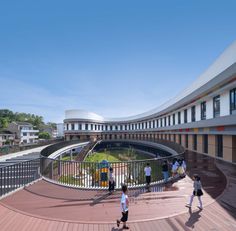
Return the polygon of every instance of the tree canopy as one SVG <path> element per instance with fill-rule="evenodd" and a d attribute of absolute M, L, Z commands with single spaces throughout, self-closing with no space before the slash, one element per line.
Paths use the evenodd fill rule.
<path fill-rule="evenodd" d="M 11 110 L 7 109 L 0 109 L 0 129 L 3 129 L 8 127 L 8 124 L 15 121 L 16 122 L 28 122 L 38 129 L 40 129 L 40 127 L 42 127 L 46 124 L 43 122 L 43 118 L 44 117 L 33 114 L 27 113 L 12 112 Z M 52 123 L 48 123 L 49 126 L 54 128 L 56 124 Z"/>

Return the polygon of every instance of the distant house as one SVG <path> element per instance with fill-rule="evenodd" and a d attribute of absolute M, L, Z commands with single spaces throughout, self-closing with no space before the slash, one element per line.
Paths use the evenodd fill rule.
<path fill-rule="evenodd" d="M 1 147 L 5 145 L 14 145 L 15 143 L 15 134 L 7 130 L 3 130 L 1 131 L 0 132 L 0 147 Z"/>
<path fill-rule="evenodd" d="M 57 126 L 57 137 L 64 137 L 64 124 L 62 123 L 58 123 Z"/>
<path fill-rule="evenodd" d="M 46 132 L 50 134 L 51 138 L 57 138 L 57 130 L 53 128 L 46 125 L 41 129 L 43 131 L 41 132 Z"/>
<path fill-rule="evenodd" d="M 18 142 L 20 144 L 28 144 L 37 143 L 38 139 L 38 134 L 39 130 L 34 130 L 33 125 L 27 122 L 13 122 L 9 124 L 8 129 L 10 131 L 16 134 L 16 142 Z"/>

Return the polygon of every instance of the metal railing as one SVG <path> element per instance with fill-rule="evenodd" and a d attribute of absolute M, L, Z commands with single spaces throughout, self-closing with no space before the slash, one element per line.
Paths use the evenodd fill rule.
<path fill-rule="evenodd" d="M 77 188 L 96 189 L 105 189 L 108 187 L 109 169 L 111 166 L 113 169 L 113 174 L 115 181 L 116 189 L 120 189 L 123 184 L 127 185 L 131 188 L 141 187 L 145 186 L 146 182 L 144 171 L 145 166 L 149 163 L 152 169 L 152 173 L 151 177 L 153 185 L 163 181 L 162 168 L 163 161 L 167 160 L 169 164 L 169 176 L 171 169 L 171 164 L 174 158 L 183 158 L 183 154 L 181 154 L 177 156 L 172 156 L 160 158 L 156 158 L 144 160 L 127 161 L 119 162 L 109 162 L 100 163 L 81 161 L 64 161 L 59 159 L 55 160 L 56 159 L 42 158 L 41 161 L 41 173 L 44 178 L 48 180 L 59 184 Z"/>
<path fill-rule="evenodd" d="M 18 163 L 15 163 L 11 165 L 10 166 L 8 162 L 6 162 L 6 166 L 0 166 L 0 197 L 11 192 L 28 184 L 40 178 L 40 157 L 39 159 L 29 160 L 31 161 L 26 161 Z"/>

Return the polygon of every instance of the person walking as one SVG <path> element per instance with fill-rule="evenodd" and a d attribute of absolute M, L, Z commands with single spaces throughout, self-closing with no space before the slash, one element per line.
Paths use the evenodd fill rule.
<path fill-rule="evenodd" d="M 147 163 L 145 168 L 144 169 L 146 180 L 146 187 L 148 192 L 150 192 L 150 188 L 151 178 L 151 168 L 149 163 Z"/>
<path fill-rule="evenodd" d="M 164 183 L 167 183 L 169 176 L 168 169 L 168 165 L 167 160 L 164 160 L 163 164 L 162 165 L 162 170 L 164 181 Z"/>
<path fill-rule="evenodd" d="M 203 209 L 201 197 L 203 194 L 202 189 L 202 185 L 200 179 L 200 177 L 196 174 L 195 173 L 193 177 L 194 183 L 193 185 L 194 189 L 193 193 L 190 198 L 189 204 L 186 205 L 186 207 L 191 208 L 193 200 L 194 197 L 197 196 L 199 201 L 199 205 L 198 208 L 202 210 Z"/>
<path fill-rule="evenodd" d="M 113 168 L 111 166 L 109 169 L 109 190 L 108 188 L 110 195 L 114 190 L 115 184 L 113 172 Z"/>
<path fill-rule="evenodd" d="M 127 196 L 128 189 L 126 185 L 123 185 L 122 188 L 121 204 L 121 208 L 122 216 L 120 220 L 117 220 L 117 227 L 119 227 L 121 222 L 123 222 L 123 229 L 129 229 L 129 228 L 126 224 L 126 223 L 128 219 L 128 211 L 129 203 L 128 194 Z"/>

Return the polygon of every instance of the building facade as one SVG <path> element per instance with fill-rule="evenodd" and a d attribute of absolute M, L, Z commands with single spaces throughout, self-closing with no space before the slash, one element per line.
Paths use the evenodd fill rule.
<path fill-rule="evenodd" d="M 8 129 L 10 131 L 16 135 L 16 141 L 15 139 L 16 144 L 30 144 L 37 143 L 38 141 L 38 136 L 39 130 L 36 130 L 34 129 L 32 124 L 25 122 L 13 122 L 9 124 Z"/>
<path fill-rule="evenodd" d="M 104 118 L 94 113 L 88 112 L 81 110 L 67 110 L 65 113 L 64 128 L 65 140 L 94 140 L 98 139 L 111 140 L 127 139 L 144 140 L 150 140 L 154 141 L 160 139 L 169 140 L 180 144 L 189 150 L 196 151 L 232 162 L 236 162 L 236 41 L 228 48 L 221 55 L 191 86 L 182 92 L 176 97 L 160 107 L 139 115 L 125 118 L 113 119 Z"/>

